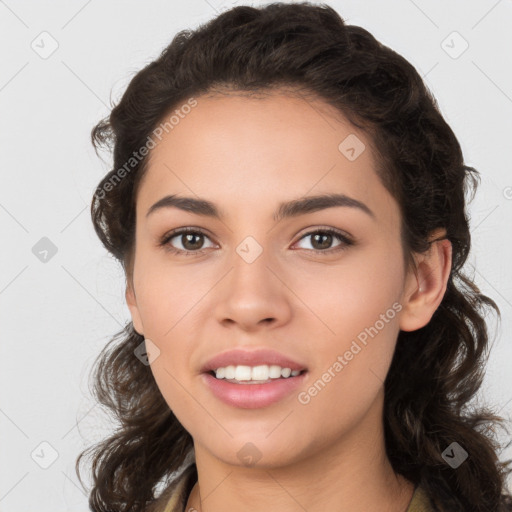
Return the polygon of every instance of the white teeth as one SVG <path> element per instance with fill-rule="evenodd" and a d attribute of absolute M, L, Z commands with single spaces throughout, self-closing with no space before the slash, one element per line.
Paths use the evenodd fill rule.
<path fill-rule="evenodd" d="M 247 366 L 237 365 L 235 371 L 235 380 L 240 380 L 238 381 L 247 380 L 251 380 L 251 367 Z"/>
<path fill-rule="evenodd" d="M 291 369 L 289 368 L 283 368 L 281 372 L 282 377 L 286 377 L 285 378 L 289 377 L 291 373 Z"/>
<path fill-rule="evenodd" d="M 280 378 L 281 376 L 281 367 L 277 365 L 271 365 L 269 368 L 269 377 L 272 378 Z"/>
<path fill-rule="evenodd" d="M 268 379 L 287 378 L 291 376 L 293 377 L 298 375 L 301 373 L 298 369 L 293 371 L 289 368 L 283 368 L 277 365 L 261 365 L 252 367 L 244 365 L 230 365 L 226 367 L 221 367 L 215 370 L 215 374 L 216 378 L 221 379 L 244 381 L 268 381 Z"/>
<path fill-rule="evenodd" d="M 235 366 L 231 365 L 227 367 L 225 367 L 225 378 L 228 379 L 234 379 L 235 377 Z"/>
<path fill-rule="evenodd" d="M 250 378 L 252 380 L 267 380 L 269 377 L 269 369 L 267 365 L 259 365 L 261 366 L 256 366 L 252 368 L 252 372 L 249 367 L 247 367 L 250 371 Z M 245 380 L 249 380 L 249 379 L 245 379 Z"/>

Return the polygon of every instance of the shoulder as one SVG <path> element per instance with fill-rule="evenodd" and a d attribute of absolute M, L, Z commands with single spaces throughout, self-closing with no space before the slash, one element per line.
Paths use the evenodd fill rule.
<path fill-rule="evenodd" d="M 178 476 L 174 479 L 155 501 L 154 501 L 146 508 L 146 512 L 183 512 L 190 492 L 197 479 L 197 472 L 195 464 L 191 464 Z"/>
<path fill-rule="evenodd" d="M 433 506 L 424 488 L 419 484 L 415 489 L 412 499 L 406 512 L 434 512 Z"/>

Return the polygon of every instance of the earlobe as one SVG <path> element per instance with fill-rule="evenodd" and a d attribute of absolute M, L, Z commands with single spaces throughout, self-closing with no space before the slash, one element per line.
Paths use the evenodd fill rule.
<path fill-rule="evenodd" d="M 131 314 L 132 321 L 135 331 L 140 335 L 144 336 L 143 328 L 141 319 L 134 290 L 131 284 L 127 284 L 125 294 L 126 302 Z"/>
<path fill-rule="evenodd" d="M 440 304 L 445 294 L 452 264 L 452 245 L 448 239 L 440 239 L 432 242 L 429 250 L 419 258 L 415 273 L 408 276 L 407 295 L 404 291 L 403 308 L 399 323 L 401 331 L 412 331 L 417 330 L 427 325 Z"/>

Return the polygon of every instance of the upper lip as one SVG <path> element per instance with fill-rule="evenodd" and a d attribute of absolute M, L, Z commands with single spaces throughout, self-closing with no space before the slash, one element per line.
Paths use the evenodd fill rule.
<path fill-rule="evenodd" d="M 223 367 L 241 365 L 253 366 L 264 365 L 277 365 L 283 368 L 288 368 L 301 371 L 307 368 L 304 365 L 295 361 L 288 357 L 273 350 L 261 348 L 252 350 L 238 349 L 229 350 L 216 355 L 207 361 L 200 370 L 204 373 Z"/>

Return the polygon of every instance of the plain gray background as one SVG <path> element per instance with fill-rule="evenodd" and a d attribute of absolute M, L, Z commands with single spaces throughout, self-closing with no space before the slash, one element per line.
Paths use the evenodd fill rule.
<path fill-rule="evenodd" d="M 2 54 L 0 81 L 0 124 L 1 156 L 0 221 L 2 240 L 0 287 L 1 350 L 0 357 L 0 461 L 0 512 L 88 511 L 87 497 L 79 487 L 73 466 L 80 450 L 107 435 L 113 427 L 89 395 L 88 378 L 92 362 L 108 339 L 130 318 L 124 299 L 124 278 L 119 266 L 105 251 L 94 233 L 88 209 L 96 185 L 109 168 L 107 154 L 104 162 L 96 157 L 89 140 L 91 127 L 109 112 L 110 99 L 117 101 L 135 72 L 155 58 L 179 30 L 193 28 L 234 5 L 260 5 L 268 2 L 232 2 L 228 0 L 133 1 L 93 0 L 44 2 L 0 1 L 0 39 Z M 499 414 L 510 418 L 512 410 L 512 285 L 510 221 L 512 217 L 512 78 L 510 49 L 512 45 L 512 4 L 509 0 L 437 1 L 415 0 L 350 0 L 329 2 L 349 24 L 361 25 L 412 63 L 423 76 L 462 145 L 467 164 L 475 167 L 482 173 L 482 183 L 470 208 L 473 245 L 468 267 L 482 291 L 496 301 L 502 312 L 502 324 L 491 318 L 491 334 L 495 339 L 481 398 Z M 512 450 L 501 452 L 501 459 L 512 457 Z"/>

